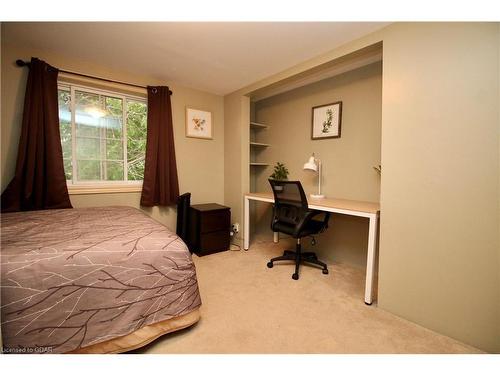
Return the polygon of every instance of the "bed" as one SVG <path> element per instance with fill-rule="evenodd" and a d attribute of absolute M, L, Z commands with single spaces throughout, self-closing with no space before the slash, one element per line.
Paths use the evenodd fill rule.
<path fill-rule="evenodd" d="M 144 345 L 164 334 L 188 327 L 200 320 L 199 309 L 201 303 L 194 264 L 186 245 L 178 236 L 137 209 L 129 207 L 101 207 L 9 213 L 1 216 L 1 324 L 4 352 L 27 353 L 115 353 L 129 351 Z"/>

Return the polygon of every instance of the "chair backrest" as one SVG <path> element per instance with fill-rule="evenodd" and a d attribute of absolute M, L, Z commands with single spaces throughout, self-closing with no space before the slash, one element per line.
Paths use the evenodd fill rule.
<path fill-rule="evenodd" d="M 274 196 L 274 213 L 273 222 L 280 221 L 293 225 L 296 224 L 308 209 L 308 205 L 307 198 L 300 181 L 281 181 L 269 179 Z"/>
<path fill-rule="evenodd" d="M 191 193 L 188 192 L 180 195 L 177 201 L 177 217 L 176 234 L 182 239 L 186 242 L 188 236 L 189 214 Z"/>

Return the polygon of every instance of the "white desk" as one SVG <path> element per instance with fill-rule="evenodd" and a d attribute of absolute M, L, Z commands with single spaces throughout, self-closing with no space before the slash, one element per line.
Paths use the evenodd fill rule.
<path fill-rule="evenodd" d="M 366 202 L 332 198 L 316 199 L 308 197 L 309 208 L 329 212 L 361 217 L 365 217 L 369 219 L 369 226 L 367 263 L 365 287 L 365 296 L 364 300 L 366 304 L 370 305 L 372 301 L 373 284 L 377 241 L 377 228 L 380 210 L 380 206 L 378 203 Z M 244 249 L 249 250 L 250 234 L 250 209 L 249 204 L 250 200 L 272 203 L 274 203 L 273 193 L 269 193 L 249 193 L 244 196 Z M 275 233 L 275 241 L 277 241 L 277 233 Z"/>

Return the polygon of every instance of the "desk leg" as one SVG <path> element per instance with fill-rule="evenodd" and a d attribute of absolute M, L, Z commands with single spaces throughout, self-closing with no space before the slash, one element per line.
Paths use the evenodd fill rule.
<path fill-rule="evenodd" d="M 377 239 L 377 228 L 378 218 L 377 214 L 373 214 L 369 219 L 369 232 L 368 245 L 367 266 L 366 273 L 365 296 L 365 304 L 370 305 L 372 304 L 372 297 L 374 276 L 375 266 L 375 262 Z"/>
<path fill-rule="evenodd" d="M 274 243 L 278 243 L 279 241 L 279 232 L 273 232 L 273 241 Z"/>
<path fill-rule="evenodd" d="M 243 243 L 244 250 L 248 250 L 249 249 L 250 233 L 250 213 L 249 200 L 246 196 L 244 199 L 244 240 L 243 238 L 244 245 Z"/>

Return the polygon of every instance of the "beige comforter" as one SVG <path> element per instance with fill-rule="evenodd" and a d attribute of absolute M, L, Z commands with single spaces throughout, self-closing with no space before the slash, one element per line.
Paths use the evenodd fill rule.
<path fill-rule="evenodd" d="M 194 265 L 187 247 L 178 236 L 137 209 L 126 207 L 89 208 L 22 212 L 1 215 L 1 320 L 4 352 L 28 353 L 39 352 L 63 353 L 126 335 L 142 327 L 191 312 L 201 305 Z"/>

